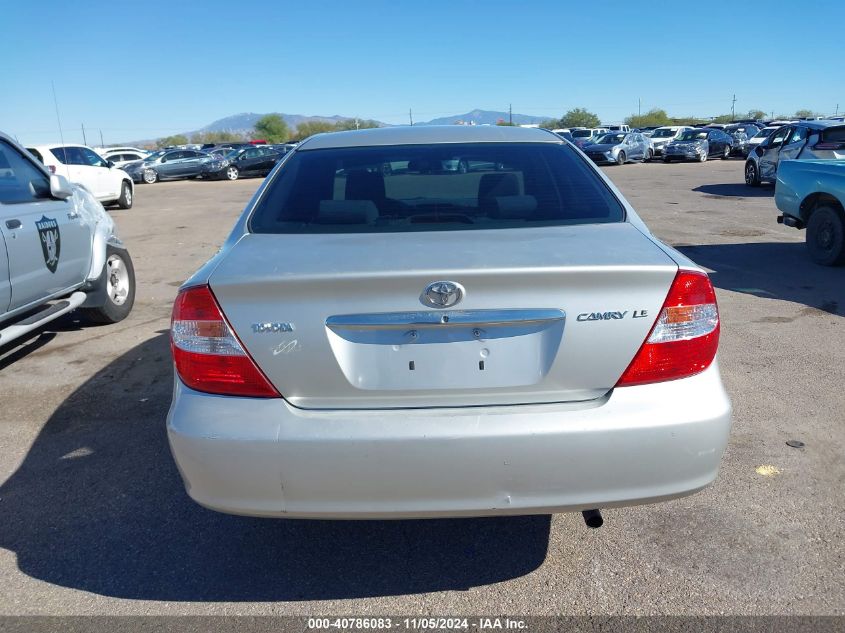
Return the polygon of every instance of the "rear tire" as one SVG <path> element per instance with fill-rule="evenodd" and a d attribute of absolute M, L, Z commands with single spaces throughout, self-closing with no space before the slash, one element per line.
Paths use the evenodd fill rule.
<path fill-rule="evenodd" d="M 643 162 L 650 162 L 653 158 L 653 150 L 651 149 L 647 149 L 643 159 Z"/>
<path fill-rule="evenodd" d="M 236 181 L 239 177 L 239 171 L 236 166 L 230 165 L 232 166 L 227 167 L 224 174 L 226 179 L 232 181 Z"/>
<path fill-rule="evenodd" d="M 752 161 L 747 161 L 745 167 L 745 181 L 748 186 L 756 187 L 760 186 L 761 182 L 758 169 L 756 165 Z"/>
<path fill-rule="evenodd" d="M 827 205 L 823 205 L 816 208 L 811 215 L 806 230 L 806 245 L 811 259 L 817 264 L 825 266 L 835 266 L 845 264 L 845 214 L 842 209 Z"/>
<path fill-rule="evenodd" d="M 698 159 L 699 162 L 706 162 L 708 158 L 708 151 L 710 150 L 706 150 L 701 153 L 701 154 Z"/>
<path fill-rule="evenodd" d="M 726 145 L 723 152 L 722 159 L 722 160 L 726 160 L 729 158 L 731 150 L 730 146 Z"/>
<path fill-rule="evenodd" d="M 122 209 L 131 209 L 133 204 L 134 195 L 132 186 L 127 181 L 123 181 L 121 187 L 121 194 L 117 202 L 118 206 Z"/>
<path fill-rule="evenodd" d="M 626 161 L 626 155 L 624 151 L 620 151 L 617 157 L 617 165 L 624 165 Z"/>
<path fill-rule="evenodd" d="M 102 282 L 106 287 L 101 291 L 103 296 L 103 302 L 101 306 L 79 309 L 80 314 L 89 322 L 99 324 L 113 324 L 125 319 L 131 311 L 134 304 L 135 292 L 135 276 L 134 267 L 127 250 L 107 246 L 106 261 L 103 268 L 103 277 Z"/>

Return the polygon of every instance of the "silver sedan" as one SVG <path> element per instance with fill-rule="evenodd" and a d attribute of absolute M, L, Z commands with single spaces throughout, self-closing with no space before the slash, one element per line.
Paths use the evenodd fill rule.
<path fill-rule="evenodd" d="M 202 505 L 223 512 L 270 517 L 331 518 L 438 517 L 585 511 L 588 525 L 597 526 L 595 509 L 660 501 L 694 493 L 714 481 L 728 438 L 732 411 L 715 361 L 721 325 L 713 287 L 704 270 L 655 238 L 609 180 L 574 147 L 549 131 L 512 127 L 431 126 L 386 128 L 317 135 L 290 151 L 261 185 L 218 254 L 183 285 L 174 304 L 171 335 L 177 377 L 167 425 L 171 448 L 190 496 Z M 458 174 L 430 168 L 457 159 L 490 166 Z"/>
<path fill-rule="evenodd" d="M 583 151 L 595 162 L 599 164 L 624 164 L 630 161 L 637 161 L 647 162 L 653 158 L 654 152 L 649 139 L 640 133 L 630 132 L 611 132 L 597 138 L 595 142 L 583 147 Z"/>

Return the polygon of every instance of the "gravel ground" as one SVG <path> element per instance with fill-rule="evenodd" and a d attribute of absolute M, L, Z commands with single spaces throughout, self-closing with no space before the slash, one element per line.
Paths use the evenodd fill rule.
<path fill-rule="evenodd" d="M 163 426 L 173 380 L 166 335 L 171 304 L 179 284 L 216 250 L 259 181 L 163 183 L 139 186 L 134 210 L 113 212 L 135 262 L 139 292 L 132 316 L 116 326 L 82 328 L 72 317 L 21 343 L 0 348 L 0 453 L 0 614 L 480 614 L 845 614 L 843 542 L 845 465 L 845 268 L 824 269 L 808 262 L 801 232 L 776 224 L 772 188 L 749 189 L 742 182 L 742 161 L 728 160 L 694 164 L 639 164 L 605 169 L 657 235 L 712 271 L 724 322 L 719 362 L 735 408 L 734 430 L 717 483 L 699 495 L 658 505 L 607 511 L 602 530 L 587 530 L 578 515 L 461 520 L 377 522 L 294 522 L 231 517 L 204 510 L 188 500 L 168 450 Z M 803 450 L 787 447 L 789 438 L 807 443 Z"/>

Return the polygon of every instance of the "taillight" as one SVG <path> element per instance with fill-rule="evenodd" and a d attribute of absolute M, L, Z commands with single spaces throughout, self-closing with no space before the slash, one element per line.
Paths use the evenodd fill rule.
<path fill-rule="evenodd" d="M 54 165 L 48 165 L 47 167 L 51 174 L 55 174 L 56 172 L 56 166 Z"/>
<path fill-rule="evenodd" d="M 198 391 L 222 395 L 262 397 L 281 397 L 278 392 L 260 370 L 238 340 L 224 316 L 209 286 L 198 286 L 181 291 L 177 297 L 173 308 L 171 324 L 171 348 L 178 375 L 187 386 Z"/>
<path fill-rule="evenodd" d="M 704 371 L 712 362 L 717 351 L 720 329 L 720 322 L 714 289 L 707 275 L 701 272 L 678 271 L 659 315 L 648 337 L 618 382 L 617 387 L 636 385 L 684 378 Z"/>

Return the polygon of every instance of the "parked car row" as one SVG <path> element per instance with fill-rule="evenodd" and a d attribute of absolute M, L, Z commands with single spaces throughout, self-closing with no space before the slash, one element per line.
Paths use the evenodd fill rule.
<path fill-rule="evenodd" d="M 206 151 L 192 149 L 170 148 L 151 153 L 135 147 L 117 147 L 101 149 L 99 153 L 89 146 L 70 144 L 33 145 L 26 150 L 52 174 L 62 175 L 70 182 L 84 186 L 103 205 L 115 204 L 123 209 L 132 208 L 135 184 L 142 183 L 152 184 L 161 180 L 196 178 L 236 180 L 246 176 L 266 176 L 280 159 L 292 146 L 288 144 L 257 146 L 253 144 L 241 143 L 211 147 Z"/>
<path fill-rule="evenodd" d="M 727 158 L 732 155 L 746 157 L 755 144 L 750 141 L 761 133 L 758 125 L 744 122 L 724 125 L 716 124 L 699 127 L 677 125 L 659 126 L 630 130 L 628 125 L 607 126 L 598 128 L 566 128 L 551 130 L 557 135 L 573 143 L 597 162 L 604 164 L 612 163 L 623 164 L 632 160 L 648 161 L 659 156 L 666 162 L 673 160 L 693 160 L 704 161 L 710 158 Z"/>
<path fill-rule="evenodd" d="M 247 147 L 215 149 L 211 151 L 189 150 L 176 149 L 172 150 L 160 150 L 139 161 L 126 165 L 125 169 L 134 182 L 151 184 L 163 180 L 198 178 L 235 180 L 244 176 L 266 176 L 284 154 L 275 148 L 268 146 L 247 146 Z"/>

